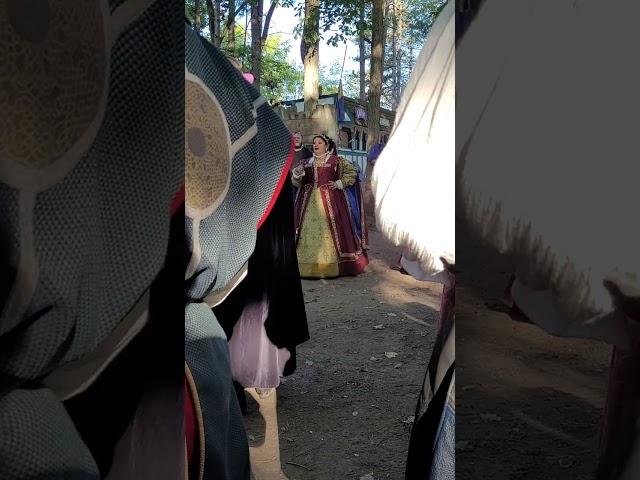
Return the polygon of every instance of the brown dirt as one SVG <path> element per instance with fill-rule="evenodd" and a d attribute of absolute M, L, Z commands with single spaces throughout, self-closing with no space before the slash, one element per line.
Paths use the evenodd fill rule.
<path fill-rule="evenodd" d="M 496 308 L 509 276 L 507 261 L 471 243 L 462 226 L 458 224 L 456 232 L 458 264 L 462 270 L 457 279 L 456 291 L 457 367 L 457 426 L 456 479 L 463 480 L 492 479 L 553 480 L 594 479 L 597 465 L 599 424 L 603 409 L 611 348 L 596 342 L 551 337 L 535 326 L 514 321 Z"/>
<path fill-rule="evenodd" d="M 281 454 L 283 469 L 290 480 L 359 479 L 369 473 L 376 479 L 403 479 L 411 425 L 403 422 L 413 414 L 435 336 L 434 325 L 439 305 L 441 286 L 419 282 L 388 268 L 397 261 L 398 251 L 373 230 L 370 271 L 360 277 L 318 281 L 303 281 L 311 339 L 298 350 L 298 372 L 287 378 L 278 391 Z M 497 308 L 510 271 L 505 260 L 471 243 L 461 226 L 457 227 L 458 273 L 456 295 L 457 364 L 457 429 L 456 477 L 461 480 L 491 479 L 496 480 L 593 480 L 596 467 L 599 424 L 603 408 L 610 348 L 597 342 L 555 338 L 531 325 L 515 322 Z M 252 444 L 260 444 L 262 428 L 259 415 L 255 411 L 246 418 Z M 396 358 L 387 359 L 383 352 L 397 352 Z"/>
<path fill-rule="evenodd" d="M 411 424 L 405 422 L 414 412 L 434 339 L 434 324 L 439 306 L 441 287 L 430 283 L 419 282 L 388 268 L 397 261 L 398 250 L 383 241 L 378 232 L 371 231 L 370 265 L 366 273 L 358 277 L 303 282 L 311 340 L 298 349 L 298 370 L 278 388 L 278 403 L 281 451 L 283 470 L 290 480 L 330 480 L 357 479 L 370 473 L 374 479 L 389 479 L 398 480 L 403 478 Z M 257 413 L 252 411 L 246 418 L 251 444 L 260 444 L 263 426 Z M 386 358 L 385 351 L 398 353 L 394 358 Z M 383 329 L 373 328 L 383 324 Z"/>

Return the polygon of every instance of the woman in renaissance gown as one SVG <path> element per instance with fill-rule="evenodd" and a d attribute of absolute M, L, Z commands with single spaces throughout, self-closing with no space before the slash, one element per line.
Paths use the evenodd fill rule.
<path fill-rule="evenodd" d="M 313 140 L 313 156 L 292 171 L 292 183 L 299 188 L 295 203 L 295 220 L 297 252 L 300 276 L 304 278 L 328 278 L 346 275 L 357 275 L 363 273 L 368 263 L 366 244 L 358 234 L 346 189 L 354 185 L 357 179 L 357 172 L 351 163 L 338 157 L 330 150 L 331 140 L 323 135 L 316 135 Z M 361 211 L 360 218 L 364 218 Z"/>

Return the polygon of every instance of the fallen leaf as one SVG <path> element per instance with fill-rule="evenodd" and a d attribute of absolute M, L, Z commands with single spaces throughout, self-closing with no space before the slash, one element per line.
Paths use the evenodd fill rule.
<path fill-rule="evenodd" d="M 368 473 L 368 474 L 361 476 L 359 480 L 374 480 L 373 474 L 372 473 Z"/>
<path fill-rule="evenodd" d="M 397 317 L 397 314 L 393 313 L 387 313 L 387 316 L 392 317 Z"/>
<path fill-rule="evenodd" d="M 369 360 L 373 361 L 377 361 L 378 359 L 377 357 L 373 356 L 369 358 L 371 359 Z"/>
<path fill-rule="evenodd" d="M 392 352 L 393 351 L 389 352 L 385 352 L 384 355 L 388 358 L 395 358 L 398 354 L 396 352 Z"/>
<path fill-rule="evenodd" d="M 353 411 L 352 414 L 354 417 L 358 416 L 358 411 Z"/>
<path fill-rule="evenodd" d="M 402 422 L 405 424 L 413 424 L 415 420 L 415 416 L 413 415 L 409 416 Z"/>
<path fill-rule="evenodd" d="M 383 324 L 378 324 L 380 325 L 375 325 L 373 328 L 377 330 L 381 330 L 385 328 Z"/>

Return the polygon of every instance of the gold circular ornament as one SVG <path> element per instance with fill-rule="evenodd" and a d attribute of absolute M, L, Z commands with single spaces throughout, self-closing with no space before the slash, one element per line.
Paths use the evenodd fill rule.
<path fill-rule="evenodd" d="M 7 0 L 0 10 L 0 110 L 4 119 L 0 131 L 0 160 L 10 162 L 31 170 L 41 170 L 55 163 L 85 137 L 99 115 L 106 91 L 109 64 L 104 1 L 74 0 Z"/>
<path fill-rule="evenodd" d="M 213 211 L 222 201 L 228 190 L 230 181 L 231 163 L 231 148 L 229 131 L 226 119 L 217 100 L 197 82 L 185 79 L 185 172 L 186 206 L 191 209 L 200 212 Z"/>

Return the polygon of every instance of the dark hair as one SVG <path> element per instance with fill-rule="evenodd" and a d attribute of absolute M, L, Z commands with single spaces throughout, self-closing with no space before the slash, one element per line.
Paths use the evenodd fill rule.
<path fill-rule="evenodd" d="M 330 144 L 331 139 L 327 136 L 323 134 L 316 134 L 318 135 L 314 135 L 313 140 L 314 140 L 317 138 L 321 139 L 328 147 Z"/>

